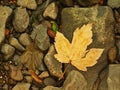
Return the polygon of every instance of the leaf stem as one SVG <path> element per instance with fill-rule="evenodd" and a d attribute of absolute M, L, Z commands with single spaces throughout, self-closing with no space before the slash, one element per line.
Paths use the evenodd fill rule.
<path fill-rule="evenodd" d="M 65 68 L 62 74 L 59 78 L 58 80 L 61 80 L 66 72 L 70 66 L 71 65 L 71 61 L 70 61 Z"/>

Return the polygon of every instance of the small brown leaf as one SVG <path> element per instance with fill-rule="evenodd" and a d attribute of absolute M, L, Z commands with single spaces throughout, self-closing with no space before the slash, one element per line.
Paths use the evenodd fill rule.
<path fill-rule="evenodd" d="M 26 50 L 23 54 L 23 56 L 22 54 L 20 58 L 22 63 L 29 69 L 35 70 L 38 66 L 39 68 L 39 66 L 42 62 L 43 56 L 42 52 L 37 48 L 35 44 L 32 43 L 26 47 Z"/>

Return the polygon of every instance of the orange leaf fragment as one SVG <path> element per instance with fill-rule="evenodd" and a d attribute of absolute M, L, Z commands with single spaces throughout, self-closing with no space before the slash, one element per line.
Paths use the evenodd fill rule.
<path fill-rule="evenodd" d="M 47 32 L 50 37 L 55 38 L 56 34 L 55 32 L 49 29 L 48 30 Z"/>
<path fill-rule="evenodd" d="M 10 34 L 10 30 L 8 29 L 5 30 L 5 35 L 8 36 Z"/>
<path fill-rule="evenodd" d="M 41 78 L 38 77 L 36 73 L 32 70 L 28 70 L 30 73 L 33 79 L 40 84 L 43 82 Z"/>

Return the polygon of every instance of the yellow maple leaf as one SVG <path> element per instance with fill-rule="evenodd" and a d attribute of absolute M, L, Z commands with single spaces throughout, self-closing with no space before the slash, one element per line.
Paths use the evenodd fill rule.
<path fill-rule="evenodd" d="M 96 48 L 91 48 L 90 50 L 86 50 L 89 44 L 90 45 L 92 42 L 92 35 L 93 37 L 92 30 L 92 24 L 86 24 L 88 25 L 84 25 L 80 28 L 77 28 L 74 32 L 72 42 L 70 43 L 68 39 L 66 39 L 62 33 L 58 32 L 56 34 L 55 41 L 54 45 L 55 43 L 55 48 L 57 52 L 58 53 L 54 55 L 57 60 L 62 63 L 70 63 L 78 69 L 83 71 L 87 71 L 87 67 L 90 67 L 96 64 L 97 62 L 97 61 L 103 52 L 104 49 Z"/>

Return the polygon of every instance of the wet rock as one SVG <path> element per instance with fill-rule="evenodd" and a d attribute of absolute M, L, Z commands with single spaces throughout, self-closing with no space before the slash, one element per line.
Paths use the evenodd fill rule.
<path fill-rule="evenodd" d="M 44 78 L 49 77 L 49 75 L 48 71 L 43 71 L 39 76 L 40 78 Z"/>
<path fill-rule="evenodd" d="M 69 89 L 74 90 L 72 89 L 76 90 L 78 89 L 81 90 L 87 90 L 87 82 L 83 75 L 77 71 L 74 71 L 74 70 L 70 72 L 67 77 L 63 85 L 63 88 L 66 90 L 71 90 Z"/>
<path fill-rule="evenodd" d="M 26 46 L 30 44 L 32 42 L 30 37 L 29 34 L 25 33 L 24 33 L 20 35 L 19 40 L 22 45 Z"/>
<path fill-rule="evenodd" d="M 25 49 L 18 41 L 16 38 L 12 37 L 9 39 L 9 43 L 13 46 L 20 51 L 24 51 Z"/>
<path fill-rule="evenodd" d="M 109 72 L 107 80 L 108 86 L 108 90 L 119 90 L 120 88 L 120 64 L 110 64 L 109 67 Z"/>
<path fill-rule="evenodd" d="M 39 49 L 43 50 L 47 50 L 49 48 L 50 44 L 49 36 L 47 34 L 47 28 L 40 24 L 41 25 L 37 25 L 32 32 L 31 37 L 34 41 L 35 39 L 34 43 L 35 42 Z"/>
<path fill-rule="evenodd" d="M 82 6 L 91 6 L 99 3 L 101 1 L 99 0 L 74 0 L 77 1 L 78 4 Z"/>
<path fill-rule="evenodd" d="M 74 70 L 70 72 L 67 77 L 62 87 L 58 88 L 57 87 L 49 86 L 46 87 L 42 90 L 88 90 L 87 87 L 87 82 L 83 75 L 79 72 Z"/>
<path fill-rule="evenodd" d="M 15 48 L 8 44 L 6 44 L 2 45 L 2 47 L 1 52 L 5 55 L 4 58 L 6 60 L 8 60 L 10 57 L 11 59 L 11 57 L 14 53 L 15 52 Z"/>
<path fill-rule="evenodd" d="M 21 68 L 16 66 L 10 65 L 11 72 L 10 75 L 11 78 L 17 81 L 21 81 L 23 78 L 22 71 L 21 73 Z"/>
<path fill-rule="evenodd" d="M 113 14 L 111 8 L 110 8 L 106 6 L 93 6 L 95 7 L 83 8 L 69 8 L 63 9 L 62 14 L 62 32 L 71 42 L 74 30 L 78 27 L 81 27 L 82 25 L 90 22 L 93 23 L 93 30 L 92 28 L 93 34 L 93 40 L 92 44 L 87 48 L 104 48 L 104 51 L 102 55 L 99 59 L 97 64 L 95 66 L 88 68 L 87 72 L 82 72 L 87 80 L 88 84 L 88 86 L 89 90 L 91 90 L 93 86 L 93 85 L 96 80 L 98 76 L 100 71 L 105 67 L 106 67 L 107 63 L 107 59 L 108 51 L 111 47 L 114 47 L 115 40 L 114 39 L 114 33 L 113 29 L 114 21 Z M 71 69 L 75 69 L 73 66 Z M 68 71 L 69 73 L 69 70 Z"/>
<path fill-rule="evenodd" d="M 58 8 L 55 2 L 54 2 L 50 4 L 49 4 L 45 10 L 43 14 L 44 17 L 48 17 L 54 19 L 58 18 L 57 17 L 58 12 Z"/>
<path fill-rule="evenodd" d="M 5 31 L 6 22 L 8 18 L 11 14 L 12 13 L 12 9 L 6 6 L 0 6 L 0 13 L 1 11 L 0 16 L 0 21 L 1 19 L 0 26 L 0 43 L 4 40 L 5 36 L 5 33 L 4 35 Z"/>
<path fill-rule="evenodd" d="M 62 74 L 62 64 L 59 62 L 54 58 L 54 54 L 56 53 L 55 49 L 53 45 L 52 44 L 50 48 L 49 49 L 49 50 L 44 59 L 44 61 L 51 75 L 58 77 L 60 77 Z"/>
<path fill-rule="evenodd" d="M 49 77 L 47 78 L 45 78 L 44 81 L 43 81 L 46 86 L 55 86 L 56 84 L 56 82 L 53 78 Z"/>
<path fill-rule="evenodd" d="M 13 23 L 14 29 L 18 32 L 24 32 L 28 26 L 29 22 L 29 16 L 26 10 L 26 8 L 18 7 L 15 11 L 14 20 L 13 18 Z M 23 0 L 21 0 L 21 1 L 22 1 Z M 28 1 L 29 1 L 30 0 L 28 0 Z"/>
<path fill-rule="evenodd" d="M 37 8 L 36 0 L 17 0 L 17 4 L 23 7 L 25 7 L 29 9 L 33 9 L 33 10 Z"/>
<path fill-rule="evenodd" d="M 11 89 L 14 90 L 29 90 L 30 87 L 30 83 L 18 83 Z"/>
<path fill-rule="evenodd" d="M 113 8 L 119 8 L 120 6 L 120 0 L 108 0 L 108 5 Z"/>

